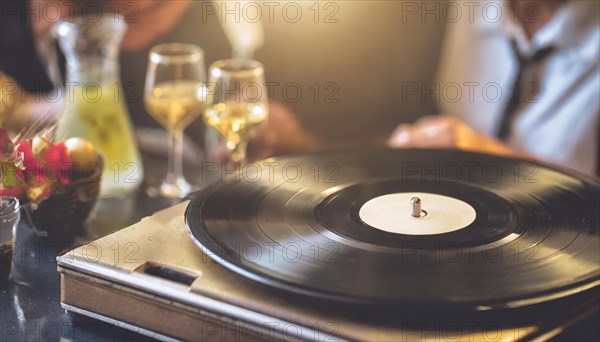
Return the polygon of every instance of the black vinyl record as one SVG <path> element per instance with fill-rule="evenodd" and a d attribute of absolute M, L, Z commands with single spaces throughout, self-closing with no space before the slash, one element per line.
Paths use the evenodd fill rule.
<path fill-rule="evenodd" d="M 600 282 L 600 185 L 598 181 L 579 174 L 524 160 L 450 150 L 363 148 L 270 159 L 246 165 L 237 172 L 221 169 L 222 179 L 201 192 L 191 201 L 186 212 L 186 222 L 190 235 L 206 254 L 232 271 L 262 283 L 294 292 L 341 301 L 391 305 L 418 304 L 463 305 L 480 310 L 523 306 L 565 297 L 597 286 Z M 389 194 L 413 192 L 442 195 L 467 203 L 475 212 L 475 219 L 464 228 L 445 233 L 420 235 L 387 232 L 371 226 L 362 220 L 359 211 L 370 199 Z M 398 212 L 409 214 L 408 203 L 398 203 Z M 435 214 L 436 208 L 423 203 L 425 209 Z"/>

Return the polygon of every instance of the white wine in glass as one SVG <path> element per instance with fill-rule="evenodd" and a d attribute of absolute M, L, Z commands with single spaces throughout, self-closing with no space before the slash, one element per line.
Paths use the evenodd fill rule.
<path fill-rule="evenodd" d="M 148 111 L 168 132 L 170 137 L 168 172 L 166 178 L 161 185 L 160 192 L 163 196 L 173 198 L 182 198 L 193 191 L 193 187 L 186 181 L 182 173 L 183 133 L 185 128 L 201 115 L 207 104 L 206 80 L 202 50 L 195 45 L 174 43 L 157 45 L 150 52 L 150 60 L 146 77 L 145 96 L 145 104 Z"/>
<path fill-rule="evenodd" d="M 191 81 L 171 81 L 158 84 L 152 88 L 145 101 L 147 109 L 150 113 L 166 130 L 170 132 L 183 129 L 201 115 L 203 108 L 207 105 L 206 90 L 205 84 Z"/>
<path fill-rule="evenodd" d="M 213 127 L 226 138 L 228 148 L 233 151 L 236 147 L 245 149 L 245 145 L 259 125 L 267 119 L 268 115 L 268 109 L 264 104 L 227 102 L 220 102 L 208 108 L 205 112 L 205 120 L 209 126 Z M 232 156 L 235 162 L 241 156 Z"/>
<path fill-rule="evenodd" d="M 210 66 L 209 71 L 210 77 L 209 82 L 214 88 L 214 93 L 211 97 L 211 103 L 204 113 L 204 119 L 208 126 L 212 127 L 225 137 L 227 147 L 230 151 L 232 161 L 236 163 L 245 163 L 247 144 L 257 130 L 259 126 L 267 120 L 269 112 L 267 102 L 268 97 L 264 82 L 264 69 L 261 63 L 251 60 L 230 59 L 217 61 Z"/>

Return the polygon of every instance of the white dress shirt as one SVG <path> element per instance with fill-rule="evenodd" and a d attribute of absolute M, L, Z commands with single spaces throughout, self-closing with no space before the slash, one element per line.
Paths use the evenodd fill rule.
<path fill-rule="evenodd" d="M 457 22 L 449 24 L 437 79 L 441 90 L 439 108 L 441 112 L 459 117 L 476 129 L 491 136 L 496 136 L 505 109 L 510 98 L 517 73 L 518 64 L 510 41 L 515 40 L 519 55 L 526 58 L 540 49 L 551 46 L 555 49 L 552 53 L 524 73 L 523 98 L 515 111 L 506 142 L 514 150 L 532 155 L 540 159 L 591 174 L 597 171 L 600 116 L 600 3 L 596 0 L 572 0 L 563 4 L 554 17 L 531 38 L 527 39 L 521 26 L 515 22 L 514 14 L 509 10 L 506 1 L 496 2 L 502 10 L 501 19 L 475 11 L 472 17 L 464 16 Z M 461 86 L 462 96 L 457 97 L 454 88 Z"/>

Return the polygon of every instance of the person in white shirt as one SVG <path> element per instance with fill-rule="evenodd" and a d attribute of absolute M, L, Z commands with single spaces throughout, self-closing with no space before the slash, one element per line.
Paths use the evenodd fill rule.
<path fill-rule="evenodd" d="M 449 23 L 437 73 L 438 109 L 441 115 L 424 117 L 415 123 L 399 125 L 386 142 L 392 147 L 454 148 L 496 154 L 517 156 L 544 161 L 592 175 L 600 175 L 599 141 L 600 107 L 600 2 L 596 0 L 491 0 L 483 2 L 469 2 L 469 6 L 480 5 L 473 16 L 464 14 L 459 21 Z M 281 153 L 317 150 L 323 148 L 324 142 L 299 127 L 292 113 L 284 108 L 274 108 L 271 119 L 254 140 L 255 158 L 262 158 Z M 486 13 L 481 8 L 493 9 Z M 430 93 L 430 87 L 421 91 Z M 500 13 L 492 14 L 494 8 Z"/>
<path fill-rule="evenodd" d="M 600 2 L 593 0 L 562 1 L 554 0 L 511 0 L 497 2 L 502 14 L 501 20 L 490 20 L 484 16 L 463 17 L 459 22 L 449 24 L 438 74 L 438 88 L 446 90 L 446 94 L 440 94 L 439 111 L 445 115 L 424 118 L 411 125 L 400 125 L 387 142 L 394 147 L 453 147 L 490 153 L 523 155 L 570 168 L 589 174 L 599 174 L 600 76 Z M 458 89 L 448 92 L 450 86 Z"/>

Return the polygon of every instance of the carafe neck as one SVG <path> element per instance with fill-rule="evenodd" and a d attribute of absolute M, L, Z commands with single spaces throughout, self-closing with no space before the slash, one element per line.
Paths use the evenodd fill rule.
<path fill-rule="evenodd" d="M 67 82 L 72 83 L 85 83 L 94 82 L 100 84 L 114 83 L 120 81 L 120 69 L 117 60 L 108 59 L 84 58 L 74 61 L 67 62 L 66 70 Z"/>

